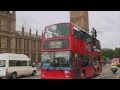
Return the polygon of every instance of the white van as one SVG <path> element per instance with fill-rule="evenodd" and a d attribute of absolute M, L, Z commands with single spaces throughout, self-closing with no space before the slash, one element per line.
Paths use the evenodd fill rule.
<path fill-rule="evenodd" d="M 35 66 L 31 65 L 31 62 L 29 58 L 27 58 L 29 57 L 23 54 L 18 54 L 4 53 L 2 54 L 1 52 L 0 57 L 0 78 L 6 77 L 9 78 L 15 79 L 17 77 L 28 75 L 36 75 L 36 72 L 37 70 Z"/>

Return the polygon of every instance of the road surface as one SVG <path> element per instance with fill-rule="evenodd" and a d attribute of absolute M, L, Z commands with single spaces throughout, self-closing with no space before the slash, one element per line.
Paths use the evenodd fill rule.
<path fill-rule="evenodd" d="M 110 69 L 110 64 L 105 65 L 107 66 L 103 66 L 103 70 L 102 73 L 99 73 L 101 74 L 91 79 L 120 79 L 120 68 L 118 68 L 118 72 L 115 74 L 112 73 Z"/>
<path fill-rule="evenodd" d="M 90 79 L 120 79 L 120 67 L 117 73 L 115 74 L 112 73 L 110 69 L 110 64 L 105 65 L 107 66 L 103 66 L 103 70 L 102 73 L 99 74 L 99 75 L 92 78 Z M 36 76 L 25 76 L 27 77 L 17 78 L 20 79 L 41 79 L 40 76 L 40 72 L 38 71 Z"/>
<path fill-rule="evenodd" d="M 40 76 L 40 71 L 37 71 L 36 76 L 27 76 L 16 78 L 19 79 L 41 79 Z"/>

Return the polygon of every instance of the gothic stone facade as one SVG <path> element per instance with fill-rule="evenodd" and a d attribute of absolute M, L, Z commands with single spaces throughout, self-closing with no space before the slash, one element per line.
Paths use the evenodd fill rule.
<path fill-rule="evenodd" d="M 29 33 L 28 32 L 24 32 L 24 28 L 22 28 L 22 31 L 16 31 L 16 13 L 15 11 L 9 12 L 11 11 L 0 11 L 0 53 L 6 53 L 4 52 L 11 53 L 20 53 L 28 55 L 31 59 L 32 60 L 35 62 L 41 61 L 40 60 L 40 54 L 41 56 L 40 52 L 41 40 L 40 36 L 39 36 L 37 31 L 36 30 L 36 35 L 32 34 L 31 33 L 31 29 Z M 86 31 L 89 32 L 88 14 L 88 11 L 70 11 L 70 21 L 74 23 L 82 28 Z"/>
<path fill-rule="evenodd" d="M 82 28 L 87 32 L 89 32 L 89 24 L 88 11 L 70 11 L 70 22 L 72 22 Z"/>
<path fill-rule="evenodd" d="M 21 31 L 16 31 L 16 13 L 15 11 L 9 12 L 11 11 L 0 11 L 0 53 L 18 53 L 25 54 L 29 56 L 33 62 L 39 62 L 40 60 L 41 52 L 40 54 L 41 41 L 41 37 L 39 36 L 37 31 L 36 30 L 36 34 L 31 34 L 31 28 L 29 32 L 24 32 L 24 30 L 23 26 Z"/>

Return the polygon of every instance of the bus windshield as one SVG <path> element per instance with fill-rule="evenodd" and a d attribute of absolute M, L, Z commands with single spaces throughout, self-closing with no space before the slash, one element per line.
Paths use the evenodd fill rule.
<path fill-rule="evenodd" d="M 4 60 L 0 60 L 0 67 L 5 67 L 6 65 L 6 61 Z"/>
<path fill-rule="evenodd" d="M 64 23 L 60 24 L 53 25 L 46 27 L 45 39 L 46 38 L 50 38 L 57 37 L 61 37 L 68 36 L 70 31 L 70 24 Z"/>
<path fill-rule="evenodd" d="M 42 55 L 42 60 L 41 58 L 42 62 L 42 66 L 41 64 L 42 68 L 43 69 L 58 69 L 56 70 L 61 69 L 63 70 L 70 69 L 70 51 L 66 51 L 64 52 L 43 52 Z"/>

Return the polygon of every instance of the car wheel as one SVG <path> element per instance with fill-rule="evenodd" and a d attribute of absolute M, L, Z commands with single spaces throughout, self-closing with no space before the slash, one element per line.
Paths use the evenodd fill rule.
<path fill-rule="evenodd" d="M 12 73 L 11 78 L 12 79 L 16 79 L 17 75 L 16 73 Z"/>

